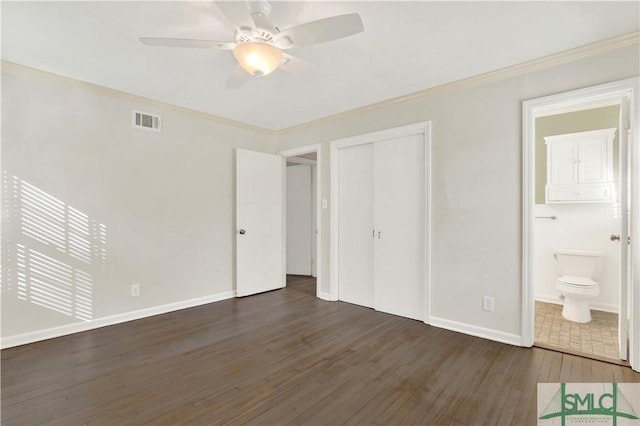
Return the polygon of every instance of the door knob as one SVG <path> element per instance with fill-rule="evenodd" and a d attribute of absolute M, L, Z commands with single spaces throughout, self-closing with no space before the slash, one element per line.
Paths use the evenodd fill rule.
<path fill-rule="evenodd" d="M 616 241 L 616 240 L 620 241 L 620 236 L 618 235 L 611 234 L 610 236 L 610 240 L 612 241 Z"/>
<path fill-rule="evenodd" d="M 247 232 L 243 229 L 240 229 L 239 232 L 239 234 L 243 235 Z"/>

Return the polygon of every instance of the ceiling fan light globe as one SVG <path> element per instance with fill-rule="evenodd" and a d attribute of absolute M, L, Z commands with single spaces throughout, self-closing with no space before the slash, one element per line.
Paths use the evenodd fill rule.
<path fill-rule="evenodd" d="M 278 48 L 270 44 L 262 42 L 247 42 L 238 45 L 233 49 L 233 54 L 240 66 L 251 75 L 258 76 L 264 76 L 269 74 L 275 70 L 280 64 L 283 58 L 283 52 Z"/>

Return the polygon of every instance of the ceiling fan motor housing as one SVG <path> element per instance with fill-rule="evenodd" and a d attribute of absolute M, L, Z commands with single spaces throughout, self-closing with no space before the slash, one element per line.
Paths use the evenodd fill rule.
<path fill-rule="evenodd" d="M 273 35 L 271 32 L 261 29 L 257 29 L 255 32 L 253 29 L 245 27 L 240 27 L 236 32 L 235 36 L 237 44 L 242 44 L 247 42 L 256 41 L 260 41 L 269 43 L 273 43 L 274 39 Z"/>
<path fill-rule="evenodd" d="M 246 1 L 247 7 L 251 15 L 257 14 L 261 15 L 265 17 L 269 17 L 271 12 L 272 8 L 271 4 L 267 1 Z"/>

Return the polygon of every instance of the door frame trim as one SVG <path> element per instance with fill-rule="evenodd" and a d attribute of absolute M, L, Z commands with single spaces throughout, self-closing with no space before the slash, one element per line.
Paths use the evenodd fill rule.
<path fill-rule="evenodd" d="M 627 79 L 524 101 L 522 105 L 522 171 L 522 194 L 522 319 L 521 346 L 532 347 L 534 340 L 534 302 L 533 267 L 535 184 L 535 118 L 551 111 L 614 97 L 628 97 L 630 104 L 630 117 L 632 128 L 640 122 L 640 79 L 636 77 Z M 632 244 L 629 259 L 631 274 L 629 297 L 630 297 L 629 324 L 629 362 L 634 370 L 640 371 L 640 339 L 633 340 L 640 332 L 640 260 L 634 253 L 634 244 Z M 640 144 L 638 132 L 635 128 L 631 135 L 632 179 L 630 187 L 631 195 L 631 242 L 640 241 Z"/>
<path fill-rule="evenodd" d="M 286 171 L 286 158 L 312 153 L 316 152 L 316 225 L 317 232 L 316 239 L 316 297 L 326 300 L 331 300 L 329 294 L 322 291 L 323 276 L 322 267 L 322 219 L 322 160 L 322 148 L 321 144 L 315 144 L 281 151 L 276 154 L 285 158 L 283 165 L 283 171 Z M 283 256 L 285 263 L 285 283 L 286 281 L 286 215 L 283 238 L 284 243 L 284 251 Z M 284 182 L 285 188 L 284 192 L 285 208 L 286 206 L 286 172 Z"/>
<path fill-rule="evenodd" d="M 425 121 L 412 124 L 330 141 L 330 166 L 331 170 L 330 181 L 330 281 L 329 291 L 330 300 L 337 301 L 339 297 L 339 251 L 338 247 L 339 233 L 339 207 L 338 203 L 339 179 L 339 151 L 344 148 L 412 135 L 422 134 L 424 142 L 424 204 L 425 209 L 424 240 L 425 247 L 424 260 L 424 281 L 423 286 L 425 290 L 424 315 L 423 321 L 429 325 L 431 314 L 431 185 L 431 152 L 432 148 L 431 135 L 431 121 Z"/>

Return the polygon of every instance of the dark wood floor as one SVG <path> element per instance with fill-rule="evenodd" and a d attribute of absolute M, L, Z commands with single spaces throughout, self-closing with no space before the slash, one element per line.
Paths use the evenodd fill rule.
<path fill-rule="evenodd" d="M 62 424 L 66 425 L 189 424 L 304 424 L 325 425 L 348 424 L 467 424 L 480 425 L 501 424 L 531 425 L 536 423 L 536 382 L 640 382 L 640 375 L 628 368 L 537 348 L 524 349 L 431 327 L 422 323 L 339 302 L 326 302 L 315 298 L 315 280 L 292 276 L 288 288 L 250 297 L 224 301 L 2 351 L 2 425 Z"/>

